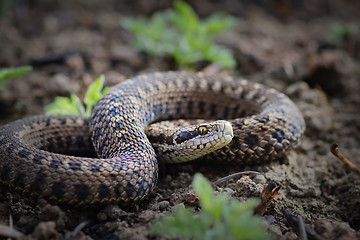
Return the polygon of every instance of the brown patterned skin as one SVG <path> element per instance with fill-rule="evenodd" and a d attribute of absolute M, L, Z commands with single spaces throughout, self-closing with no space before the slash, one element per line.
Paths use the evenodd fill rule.
<path fill-rule="evenodd" d="M 0 131 L 0 180 L 11 189 L 32 197 L 41 197 L 57 203 L 64 203 L 76 206 L 115 203 L 126 205 L 142 200 L 156 185 L 158 170 L 156 154 L 145 134 L 145 128 L 152 122 L 166 119 L 193 118 L 218 119 L 229 119 L 234 130 L 234 138 L 229 145 L 211 154 L 213 158 L 227 159 L 229 161 L 237 161 L 241 164 L 257 164 L 280 158 L 289 149 L 298 143 L 305 127 L 303 117 L 292 101 L 283 94 L 269 88 L 243 80 L 220 76 L 208 76 L 201 73 L 177 72 L 168 72 L 142 75 L 130 79 L 114 87 L 100 99 L 94 110 L 90 121 L 81 117 L 43 116 L 22 119 L 3 126 Z M 91 141 L 99 158 L 63 155 L 76 153 L 79 155 L 86 154 L 91 147 Z"/>

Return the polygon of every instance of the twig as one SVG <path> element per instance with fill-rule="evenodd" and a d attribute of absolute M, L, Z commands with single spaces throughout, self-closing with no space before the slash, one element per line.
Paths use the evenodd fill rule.
<path fill-rule="evenodd" d="M 21 232 L 11 227 L 1 224 L 0 225 L 0 236 L 12 238 L 14 238 L 16 239 L 24 237 L 25 235 Z"/>
<path fill-rule="evenodd" d="M 280 189 L 281 187 L 281 185 L 277 185 L 273 182 L 269 182 L 265 187 L 262 192 L 261 195 L 261 201 L 259 205 L 255 208 L 254 212 L 257 214 L 262 216 L 265 213 L 266 209 L 275 197 Z"/>
<path fill-rule="evenodd" d="M 86 220 L 84 221 L 83 221 L 75 227 L 73 231 L 71 233 L 71 237 L 75 237 L 85 226 L 89 224 L 90 221 Z"/>
<path fill-rule="evenodd" d="M 311 240 L 325 240 L 325 238 L 324 238 L 317 233 L 316 233 L 314 229 L 312 229 L 309 225 L 305 224 L 304 223 L 302 219 L 286 209 L 283 209 L 281 210 L 286 219 L 287 223 L 292 227 L 302 240 L 310 239 Z M 305 234 L 304 232 L 305 229 Z"/>
<path fill-rule="evenodd" d="M 9 214 L 9 227 L 12 228 L 13 228 L 13 218 L 11 212 Z"/>
<path fill-rule="evenodd" d="M 242 172 L 238 172 L 227 176 L 219 179 L 217 181 L 213 182 L 213 185 L 217 186 L 218 185 L 223 183 L 231 179 L 239 177 L 245 175 L 256 175 L 261 173 L 254 171 L 244 171 Z"/>
<path fill-rule="evenodd" d="M 335 143 L 330 146 L 330 150 L 334 156 L 336 156 L 339 160 L 343 162 L 344 165 L 348 166 L 350 170 L 359 175 L 360 175 L 360 168 L 354 164 L 349 160 L 341 153 L 339 149 L 338 144 Z"/>
<path fill-rule="evenodd" d="M 308 240 L 305 228 L 305 224 L 303 219 L 300 215 L 298 218 L 299 222 L 298 223 L 298 227 L 299 235 L 300 239 L 304 240 Z"/>

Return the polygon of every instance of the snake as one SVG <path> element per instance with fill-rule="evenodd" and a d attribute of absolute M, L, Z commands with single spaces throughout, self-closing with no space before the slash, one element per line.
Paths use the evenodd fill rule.
<path fill-rule="evenodd" d="M 13 191 L 32 198 L 42 198 L 52 202 L 74 206 L 88 206 L 110 204 L 130 205 L 141 201 L 155 188 L 158 177 L 158 160 L 176 163 L 198 158 L 203 156 L 224 162 L 233 162 L 243 165 L 262 164 L 282 158 L 288 150 L 298 145 L 305 129 L 304 118 L 295 104 L 284 94 L 272 88 L 237 77 L 196 72 L 155 72 L 132 77 L 112 87 L 97 103 L 90 118 L 78 116 L 50 116 L 44 115 L 28 117 L 11 122 L 0 128 L 0 180 L 2 185 Z M 175 121 L 194 122 L 167 131 L 167 125 L 172 125 L 171 120 Z M 184 154 L 182 148 L 190 149 Z M 199 123 L 197 119 L 206 119 Z M 163 153 L 166 157 L 157 157 Z"/>

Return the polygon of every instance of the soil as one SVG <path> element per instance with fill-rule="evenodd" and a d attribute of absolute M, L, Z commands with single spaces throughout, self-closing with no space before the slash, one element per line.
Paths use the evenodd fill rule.
<path fill-rule="evenodd" d="M 359 16 L 360 2 L 331 0 L 299 1 L 218 1 L 192 0 L 190 2 L 202 18 L 219 11 L 228 12 L 237 18 L 236 26 L 216 40 L 234 51 L 237 67 L 231 70 L 218 68 L 203 62 L 196 65 L 195 70 L 215 71 L 219 73 L 244 77 L 252 81 L 262 83 L 286 93 L 300 108 L 306 121 L 307 128 L 301 144 L 287 155 L 287 159 L 262 166 L 251 166 L 245 167 L 221 165 L 214 166 L 203 161 L 177 165 L 161 165 L 158 186 L 143 202 L 127 208 L 112 205 L 95 208 L 81 209 L 54 205 L 43 200 L 28 199 L 1 189 L 0 204 L 0 236 L 20 237 L 24 239 L 162 239 L 150 233 L 149 226 L 166 213 L 171 212 L 175 205 L 193 206 L 197 204 L 191 186 L 192 176 L 199 171 L 212 181 L 238 171 L 251 170 L 260 171 L 260 175 L 234 179 L 217 190 L 227 192 L 240 200 L 259 195 L 257 186 L 271 181 L 282 186 L 278 194 L 265 212 L 264 217 L 276 239 L 299 239 L 295 229 L 290 227 L 281 210 L 286 209 L 303 219 L 306 225 L 317 233 L 317 237 L 308 236 L 309 239 L 356 239 L 360 237 L 360 177 L 343 165 L 329 150 L 331 144 L 338 143 L 342 153 L 360 167 L 360 133 L 360 20 Z M 133 36 L 119 25 L 124 16 L 149 16 L 156 11 L 171 7 L 171 1 L 159 1 L 137 0 L 131 2 L 110 0 L 101 1 L 89 0 L 66 1 L 36 0 L 23 0 L 18 2 L 0 18 L 0 67 L 5 67 L 32 64 L 35 69 L 30 73 L 7 82 L 0 94 L 0 125 L 30 115 L 43 114 L 43 107 L 54 100 L 54 96 L 67 96 L 73 92 L 83 97 L 86 88 L 99 74 L 105 73 L 107 86 L 113 85 L 137 74 L 162 70 L 176 69 L 168 59 L 153 59 L 131 47 Z M 334 43 L 332 29 L 335 23 L 354 25 L 357 29 L 338 43 Z M 1 228 L 10 225 L 18 231 Z"/>

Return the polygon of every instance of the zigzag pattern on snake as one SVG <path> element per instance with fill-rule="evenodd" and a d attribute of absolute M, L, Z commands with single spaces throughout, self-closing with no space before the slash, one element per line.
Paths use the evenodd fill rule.
<path fill-rule="evenodd" d="M 27 196 L 47 199 L 53 202 L 81 206 L 95 204 L 117 203 L 126 205 L 142 200 L 156 185 L 158 173 L 158 166 L 156 154 L 144 130 L 150 123 L 167 119 L 192 119 L 196 118 L 215 119 L 224 119 L 229 120 L 233 128 L 234 137 L 230 144 L 210 154 L 212 158 L 239 162 L 239 164 L 257 164 L 270 161 L 282 157 L 286 151 L 298 143 L 305 128 L 303 117 L 293 102 L 286 96 L 273 89 L 244 80 L 223 76 L 211 76 L 200 73 L 178 72 L 165 72 L 137 76 L 113 87 L 103 96 L 95 107 L 90 121 L 81 117 L 45 116 L 27 118 L 7 124 L 0 129 L 0 180 L 12 190 L 18 191 Z M 79 155 L 85 154 L 92 148 L 91 141 L 99 158 L 64 155 L 75 153 Z"/>

